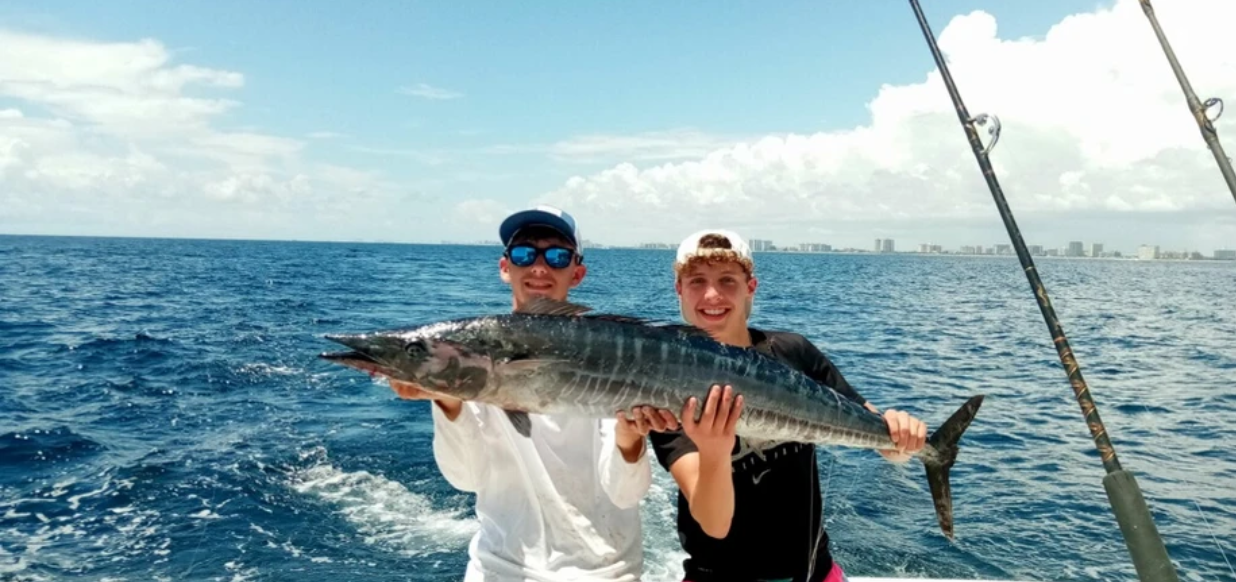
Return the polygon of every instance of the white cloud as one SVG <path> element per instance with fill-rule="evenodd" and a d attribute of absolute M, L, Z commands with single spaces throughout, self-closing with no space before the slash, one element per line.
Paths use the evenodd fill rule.
<path fill-rule="evenodd" d="M 131 43 L 107 43 L 47 37 L 0 30 L 0 93 L 43 106 L 57 117 L 100 126 L 111 132 L 125 134 L 170 133 L 190 128 L 200 128 L 208 118 L 225 112 L 238 105 L 234 100 L 188 96 L 184 91 L 191 87 L 240 88 L 244 83 L 243 76 L 238 73 L 170 63 L 171 55 L 159 42 L 148 39 Z"/>
<path fill-rule="evenodd" d="M 710 152 L 735 143 L 738 139 L 711 135 L 695 129 L 683 128 L 664 131 L 656 131 L 625 135 L 595 134 L 578 136 L 555 143 L 548 148 L 549 155 L 556 160 L 579 163 L 589 163 L 619 159 L 631 161 L 660 161 L 702 157 Z"/>
<path fill-rule="evenodd" d="M 454 208 L 455 218 L 461 222 L 473 225 L 480 225 L 489 229 L 496 229 L 498 223 L 513 211 L 509 206 L 499 201 L 491 199 L 469 199 L 456 204 Z"/>
<path fill-rule="evenodd" d="M 342 138 L 347 137 L 345 134 L 329 131 L 315 131 L 307 134 L 306 137 L 313 139 L 325 140 Z"/>
<path fill-rule="evenodd" d="M 221 91 L 235 96 L 246 81 L 240 73 L 172 62 L 172 55 L 159 41 L 105 42 L 34 35 L 0 30 L 0 96 L 20 103 L 20 108 L 0 109 L 0 191 L 4 192 L 0 229 L 31 232 L 95 232 L 149 235 L 148 225 L 166 225 L 159 234 L 268 236 L 267 224 L 292 224 L 322 210 L 325 222 L 363 216 L 359 200 L 401 200 L 407 191 L 374 173 L 314 163 L 303 157 L 304 141 L 264 133 L 220 129 L 227 115 L 241 106 L 238 99 L 213 96 Z M 349 204 L 340 204 L 335 196 L 349 195 Z M 243 214 L 236 214 L 236 204 L 244 206 Z M 251 229 L 240 233 L 237 224 Z"/>
<path fill-rule="evenodd" d="M 970 113 L 995 113 L 1003 124 L 1002 136 L 992 156 L 999 180 L 1020 223 L 1030 244 L 1060 245 L 1089 236 L 1133 237 L 1129 225 L 1183 220 L 1193 228 L 1190 241 L 1199 245 L 1236 241 L 1233 202 L 1185 104 L 1181 91 L 1136 0 L 1121 0 L 1112 8 L 1065 18 L 1040 39 L 999 39 L 995 19 L 982 11 L 955 18 L 938 31 L 939 42 Z M 938 72 L 933 69 L 921 83 L 882 87 L 869 105 L 871 121 L 853 129 L 805 135 L 774 135 L 716 149 L 676 163 L 639 165 L 646 143 L 584 139 L 567 152 L 616 152 L 630 145 L 629 160 L 594 174 L 574 177 L 539 199 L 572 210 L 597 240 L 616 242 L 673 239 L 706 224 L 741 228 L 751 236 L 789 243 L 812 240 L 864 246 L 877 236 L 912 237 L 903 248 L 934 232 L 934 243 L 955 244 L 1007 242 L 1007 238 Z M 1229 30 L 1236 17 L 1236 3 L 1229 0 L 1181 0 L 1156 7 L 1158 16 L 1199 97 L 1228 96 L 1236 106 L 1236 39 Z M 707 142 L 690 133 L 656 141 L 655 151 L 691 150 Z M 1236 155 L 1236 127 L 1228 116 L 1217 123 L 1230 155 Z M 929 68 L 931 56 L 924 41 L 919 57 Z M 1136 245 L 1133 238 L 1107 243 Z M 1136 233 L 1152 240 L 1157 233 Z"/>
<path fill-rule="evenodd" d="M 490 146 L 435 150 L 440 154 L 465 157 L 480 153 L 484 156 L 543 156 L 557 162 L 596 167 L 619 162 L 668 162 L 703 157 L 710 153 L 743 141 L 740 137 L 716 135 L 693 129 L 676 129 L 671 130 L 630 133 L 588 133 L 553 142 L 499 143 Z"/>
<path fill-rule="evenodd" d="M 411 87 L 401 87 L 399 90 L 400 93 L 432 100 L 450 100 L 460 98 L 464 96 L 462 93 L 422 83 L 416 85 Z"/>
<path fill-rule="evenodd" d="M 286 181 L 277 180 L 266 174 L 237 174 L 205 185 L 206 194 L 216 199 L 226 201 L 236 201 L 252 203 L 265 199 L 274 198 L 285 203 L 310 192 L 310 181 L 306 175 L 298 175 Z"/>
<path fill-rule="evenodd" d="M 503 143 L 476 148 L 456 150 L 455 154 L 520 155 L 534 154 L 546 156 L 555 161 L 578 164 L 612 163 L 616 161 L 665 161 L 698 158 L 718 149 L 740 142 L 740 138 L 715 135 L 691 128 L 665 130 L 626 134 L 613 134 L 597 133 L 580 135 L 550 143 Z"/>

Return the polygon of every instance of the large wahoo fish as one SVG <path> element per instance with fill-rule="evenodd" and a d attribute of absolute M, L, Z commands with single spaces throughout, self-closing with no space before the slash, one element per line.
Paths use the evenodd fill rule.
<path fill-rule="evenodd" d="M 754 350 L 720 344 L 697 327 L 661 325 L 622 315 L 588 314 L 588 307 L 540 298 L 516 313 L 450 320 L 417 327 L 364 334 L 326 336 L 354 351 L 322 354 L 323 358 L 361 370 L 419 384 L 427 390 L 464 400 L 490 404 L 504 409 L 516 429 L 526 437 L 531 433 L 527 413 L 558 414 L 610 419 L 619 411 L 646 405 L 678 412 L 690 396 L 698 397 L 697 419 L 711 384 L 730 384 L 744 399 L 744 408 L 736 429 L 738 436 L 757 442 L 795 442 L 889 450 L 896 450 L 884 419 L 791 367 Z M 915 455 L 924 463 L 940 527 L 951 539 L 953 523 L 949 473 L 958 453 L 958 443 L 983 401 L 983 394 L 970 398 L 928 438 L 926 446 Z"/>

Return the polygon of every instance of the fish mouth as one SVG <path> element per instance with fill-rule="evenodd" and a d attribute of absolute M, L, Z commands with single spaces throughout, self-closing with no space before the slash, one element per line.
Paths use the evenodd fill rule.
<path fill-rule="evenodd" d="M 325 338 L 353 349 L 348 351 L 332 352 L 325 352 L 319 355 L 319 358 L 363 371 L 371 375 L 378 374 L 389 376 L 393 374 L 394 370 L 368 353 L 368 349 L 373 347 L 368 337 L 357 335 L 326 335 Z"/>
<path fill-rule="evenodd" d="M 341 344 L 359 353 L 367 352 L 372 346 L 372 341 L 369 336 L 357 334 L 329 334 L 324 336 L 325 339 Z"/>
<path fill-rule="evenodd" d="M 357 351 L 347 351 L 345 352 L 329 352 L 320 354 L 319 358 L 334 362 L 342 365 L 363 371 L 372 375 L 377 374 L 390 375 L 391 369 L 364 353 Z"/>

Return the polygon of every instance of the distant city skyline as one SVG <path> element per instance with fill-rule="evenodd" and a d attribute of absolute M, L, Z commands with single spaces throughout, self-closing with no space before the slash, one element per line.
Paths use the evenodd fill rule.
<path fill-rule="evenodd" d="M 953 248 L 931 243 L 920 243 L 912 248 L 897 250 L 896 238 L 877 238 L 871 248 L 844 247 L 822 242 L 807 242 L 780 244 L 768 239 L 748 239 L 753 252 L 862 252 L 899 254 L 936 254 L 1014 256 L 1016 252 L 1012 243 L 1004 243 L 965 245 Z M 1202 258 L 1222 260 L 1236 260 L 1236 249 L 1175 249 L 1165 248 L 1161 245 L 1143 244 L 1132 250 L 1108 250 L 1104 242 L 1089 242 L 1072 240 L 1059 247 L 1047 247 L 1037 244 L 1026 244 L 1026 250 L 1033 257 L 1096 258 L 1179 259 Z M 672 249 L 678 246 L 674 243 L 660 243 L 646 242 L 633 245 L 595 245 L 603 247 L 659 249 Z"/>

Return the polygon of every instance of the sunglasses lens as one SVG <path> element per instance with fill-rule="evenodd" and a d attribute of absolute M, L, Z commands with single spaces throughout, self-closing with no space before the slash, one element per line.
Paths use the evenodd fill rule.
<path fill-rule="evenodd" d="M 557 247 L 545 250 L 546 263 L 552 268 L 559 269 L 569 266 L 573 255 L 572 251 L 568 249 Z"/>
<path fill-rule="evenodd" d="M 525 267 L 529 266 L 535 262 L 537 255 L 537 248 L 529 246 L 516 246 L 511 248 L 509 252 L 510 259 L 516 266 Z"/>
<path fill-rule="evenodd" d="M 542 250 L 530 245 L 519 245 L 510 248 L 507 254 L 512 264 L 521 267 L 527 267 L 533 265 L 539 255 L 543 254 L 547 265 L 555 269 L 562 269 L 570 266 L 575 253 L 570 249 L 559 247 L 554 247 Z"/>

